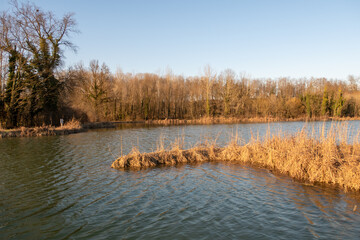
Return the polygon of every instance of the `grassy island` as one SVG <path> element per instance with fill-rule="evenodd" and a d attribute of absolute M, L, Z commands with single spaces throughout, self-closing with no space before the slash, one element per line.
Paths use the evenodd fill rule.
<path fill-rule="evenodd" d="M 186 150 L 182 149 L 179 144 L 167 150 L 161 149 L 151 153 L 140 153 L 137 149 L 133 149 L 128 155 L 122 156 L 115 160 L 112 165 L 112 168 L 119 169 L 140 169 L 158 166 L 170 166 L 183 163 L 192 163 L 218 161 L 238 162 L 251 165 L 257 167 L 268 169 L 276 173 L 287 175 L 297 180 L 308 183 L 319 184 L 329 184 L 343 189 L 346 191 L 351 190 L 360 191 L 360 144 L 357 140 L 352 144 L 348 144 L 347 135 L 346 131 L 336 131 L 333 129 L 326 133 L 323 131 L 319 137 L 312 137 L 303 130 L 293 135 L 283 135 L 271 136 L 269 133 L 265 139 L 253 138 L 250 142 L 245 145 L 241 145 L 236 137 L 226 147 L 217 147 L 216 144 L 203 144 Z"/>

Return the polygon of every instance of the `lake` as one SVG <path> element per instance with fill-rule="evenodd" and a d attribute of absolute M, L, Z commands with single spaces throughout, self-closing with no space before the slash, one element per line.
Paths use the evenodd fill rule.
<path fill-rule="evenodd" d="M 274 175 L 269 171 L 232 163 L 207 163 L 195 165 L 183 165 L 172 167 L 160 167 L 137 171 L 121 171 L 110 168 L 112 162 L 120 155 L 129 153 L 134 146 L 144 152 L 156 150 L 162 143 L 167 146 L 176 139 L 183 139 L 186 148 L 205 141 L 214 141 L 221 146 L 226 145 L 237 132 L 243 143 L 248 142 L 251 137 L 264 136 L 268 131 L 275 135 L 280 131 L 291 134 L 302 129 L 318 132 L 324 124 L 325 130 L 330 128 L 331 122 L 282 122 L 266 124 L 235 124 L 168 126 L 119 125 L 116 129 L 98 130 L 64 136 L 0 139 L 0 239 L 307 239 L 312 238 L 335 239 L 357 239 L 360 235 L 360 194 L 345 193 L 340 190 L 298 183 L 285 176 Z M 360 121 L 349 121 L 349 142 L 360 128 Z"/>

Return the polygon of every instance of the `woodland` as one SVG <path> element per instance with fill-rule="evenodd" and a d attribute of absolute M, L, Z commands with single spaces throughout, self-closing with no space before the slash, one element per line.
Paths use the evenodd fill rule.
<path fill-rule="evenodd" d="M 297 119 L 302 118 L 311 119 L 337 117 L 359 118 L 360 98 L 358 86 L 359 78 L 351 75 L 346 79 L 306 78 L 295 79 L 290 77 L 256 79 L 230 69 L 218 72 L 206 65 L 199 76 L 189 76 L 177 75 L 169 68 L 164 74 L 146 73 L 125 73 L 120 70 L 113 74 L 107 65 L 96 60 L 92 60 L 89 65 L 77 64 L 66 69 L 63 68 L 64 50 L 69 49 L 76 51 L 76 47 L 71 41 L 71 37 L 79 32 L 73 14 L 67 14 L 58 19 L 51 11 L 44 11 L 30 3 L 20 4 L 13 0 L 12 11 L 0 13 L 0 28 L 0 128 L 11 128 L 50 125 L 58 125 L 61 118 L 67 121 L 75 118 L 82 122 L 154 120 L 171 119 L 197 119 L 206 117 L 213 118 L 219 117 L 244 119 L 255 118 Z"/>

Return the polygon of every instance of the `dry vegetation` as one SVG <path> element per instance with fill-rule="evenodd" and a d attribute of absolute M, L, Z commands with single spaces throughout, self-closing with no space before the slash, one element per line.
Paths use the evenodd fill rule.
<path fill-rule="evenodd" d="M 170 150 L 161 149 L 155 152 L 149 153 L 141 153 L 135 149 L 128 155 L 122 156 L 112 163 L 112 167 L 116 169 L 139 169 L 164 165 L 174 165 L 182 163 L 191 163 L 215 161 L 229 161 L 238 162 L 268 169 L 274 172 L 287 175 L 297 180 L 310 183 L 315 183 L 328 184 L 340 187 L 346 191 L 351 190 L 360 191 L 360 145 L 358 141 L 354 141 L 351 145 L 347 143 L 347 130 L 343 126 L 341 131 L 334 128 L 327 132 L 323 129 L 319 137 L 310 136 L 303 131 L 299 132 L 292 136 L 279 134 L 275 136 L 268 135 L 262 141 L 258 138 L 253 138 L 247 145 L 240 145 L 237 137 L 227 146 L 222 148 L 212 144 L 200 145 L 187 150 L 181 149 L 179 144 L 175 144 Z"/>
<path fill-rule="evenodd" d="M 343 121 L 360 120 L 360 117 L 336 117 L 322 116 L 309 118 L 307 117 L 288 118 L 274 117 L 252 117 L 248 118 L 230 117 L 225 117 L 222 116 L 218 117 L 204 117 L 197 119 L 173 119 L 151 120 L 147 120 L 143 122 L 151 125 L 193 125 L 200 124 L 198 125 L 217 124 L 224 124 L 247 123 L 264 123 L 285 121 L 289 122 L 302 121 L 306 122 L 309 121 Z"/>
<path fill-rule="evenodd" d="M 83 131 L 84 129 L 79 121 L 75 119 L 71 119 L 70 121 L 65 122 L 65 123 L 62 127 L 46 126 L 34 127 L 32 128 L 22 127 L 15 129 L 7 130 L 9 129 L 0 129 L 0 138 L 11 137 L 22 137 L 43 136 L 64 135 Z"/>
<path fill-rule="evenodd" d="M 48 125 L 58 123 L 60 119 L 70 120 L 74 116 L 82 122 L 119 121 L 132 121 L 177 122 L 208 123 L 220 118 L 223 122 L 264 121 L 325 118 L 334 117 L 360 117 L 360 78 L 353 76 L 341 80 L 321 78 L 251 78 L 242 73 L 238 74 L 230 69 L 218 72 L 206 65 L 199 76 L 186 76 L 175 74 L 170 68 L 164 74 L 142 73 L 125 73 L 120 70 L 113 74 L 107 65 L 93 59 L 88 66 L 77 64 L 66 70 L 61 68 L 65 48 L 75 49 L 69 37 L 77 32 L 76 23 L 73 14 L 69 13 L 60 18 L 50 11 L 44 11 L 34 4 L 27 2 L 22 4 L 12 0 L 11 8 L 0 13 L 0 66 L 0 126 L 7 129 Z"/>
<path fill-rule="evenodd" d="M 93 61 L 88 68 L 82 65 L 78 65 L 63 74 L 65 85 L 63 97 L 64 104 L 74 110 L 78 117 L 83 116 L 84 121 L 148 121 L 152 123 L 191 122 L 196 124 L 213 118 L 222 120 L 227 122 L 258 121 L 264 122 L 277 120 L 312 119 L 339 117 L 360 117 L 360 99 L 355 96 L 359 95 L 358 79 L 350 76 L 348 80 L 334 80 L 322 78 L 300 79 L 285 78 L 273 79 L 253 79 L 239 75 L 230 69 L 217 73 L 208 66 L 204 68 L 204 73 L 199 76 L 186 77 L 169 72 L 163 75 L 144 73 L 131 74 L 119 72 L 112 74 L 104 63 L 101 67 L 97 61 Z M 74 112 L 68 113 L 73 116 Z"/>
<path fill-rule="evenodd" d="M 74 118 L 73 118 L 69 121 L 65 122 L 65 124 L 63 126 L 55 128 L 59 130 L 64 129 L 78 129 L 82 128 L 82 126 L 80 122 Z"/>

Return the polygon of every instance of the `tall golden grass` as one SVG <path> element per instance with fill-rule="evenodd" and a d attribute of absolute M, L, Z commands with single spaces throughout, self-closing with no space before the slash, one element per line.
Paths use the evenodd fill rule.
<path fill-rule="evenodd" d="M 78 120 L 74 118 L 70 119 L 72 120 L 66 121 L 64 125 L 56 128 L 57 129 L 81 129 L 82 127 L 82 125 L 79 120 Z"/>
<path fill-rule="evenodd" d="M 346 191 L 351 190 L 360 191 L 360 145 L 357 136 L 352 144 L 348 144 L 348 137 L 347 126 L 336 127 L 332 126 L 330 130 L 326 131 L 324 125 L 320 133 L 307 134 L 304 130 L 300 131 L 293 135 L 280 134 L 272 135 L 268 132 L 267 136 L 263 139 L 253 137 L 251 141 L 245 145 L 241 145 L 237 136 L 225 147 L 217 147 L 215 143 L 209 144 L 202 144 L 186 150 L 182 149 L 179 144 L 174 144 L 169 150 L 161 149 L 151 153 L 140 153 L 135 147 L 127 156 L 121 156 L 113 162 L 112 168 L 119 169 L 139 169 L 158 166 L 173 165 L 184 163 L 190 163 L 216 161 L 225 161 L 238 162 L 268 169 L 276 173 L 285 174 L 295 179 L 303 182 L 312 183 L 328 184 L 342 188 Z"/>
<path fill-rule="evenodd" d="M 172 119 L 150 120 L 146 120 L 145 123 L 152 125 L 192 125 L 221 124 L 244 123 L 260 123 L 277 122 L 284 121 L 288 122 L 301 121 L 341 121 L 360 120 L 360 117 L 331 117 L 327 116 L 307 118 L 306 116 L 294 118 L 267 117 L 247 117 L 243 118 L 233 117 L 226 117 L 220 116 L 218 117 L 204 117 L 197 119 Z"/>
<path fill-rule="evenodd" d="M 53 126 L 48 126 L 44 125 L 42 126 L 29 128 L 25 127 L 21 127 L 16 129 L 0 129 L 0 138 L 13 137 L 26 137 L 41 136 L 45 136 L 62 135 L 80 132 L 84 130 L 80 122 L 81 121 L 75 120 L 77 119 L 72 119 L 68 121 L 62 126 L 57 127 Z"/>
<path fill-rule="evenodd" d="M 219 116 L 221 117 L 204 117 L 197 119 L 174 119 L 152 120 L 148 120 L 145 122 L 146 124 L 163 125 L 178 125 L 195 124 L 199 124 L 203 125 L 210 124 L 218 124 L 222 123 L 226 124 L 235 123 L 257 123 L 281 121 L 282 119 L 278 118 L 266 117 L 259 117 L 245 118 L 225 117 Z M 304 117 L 300 119 L 304 120 Z"/>

